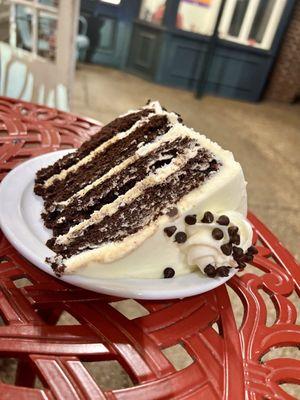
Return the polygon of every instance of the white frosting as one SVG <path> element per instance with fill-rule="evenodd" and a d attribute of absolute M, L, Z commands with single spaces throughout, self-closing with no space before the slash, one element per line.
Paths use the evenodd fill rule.
<path fill-rule="evenodd" d="M 229 242 L 228 226 L 221 226 L 215 222 L 210 224 L 201 222 L 194 225 L 188 225 L 186 228 L 188 239 L 182 246 L 182 250 L 186 255 L 186 260 L 187 264 L 193 266 L 197 265 L 203 273 L 205 267 L 210 264 L 217 268 L 223 266 L 237 267 L 238 265 L 231 255 L 229 256 L 225 255 L 221 250 L 220 246 Z M 238 227 L 241 242 L 238 247 L 242 248 L 244 252 L 251 246 L 252 240 L 252 229 L 250 224 L 242 214 L 234 211 L 225 211 L 221 213 L 229 217 L 231 224 Z M 223 234 L 223 238 L 220 240 L 215 240 L 212 236 L 212 232 L 214 228 L 218 228 L 222 230 Z M 216 221 L 219 215 L 214 215 Z"/>
<path fill-rule="evenodd" d="M 235 162 L 231 153 L 222 149 L 217 145 L 202 135 L 198 138 L 202 145 L 212 151 L 222 164 L 222 168 L 207 181 L 185 196 L 176 204 L 179 211 L 178 218 L 172 219 L 163 215 L 148 227 L 129 237 L 120 242 L 106 244 L 94 249 L 85 251 L 66 260 L 66 273 L 75 273 L 86 276 L 104 278 L 129 277 L 144 278 L 161 278 L 163 269 L 167 266 L 172 266 L 175 270 L 177 275 L 185 274 L 195 270 L 195 265 L 188 264 L 186 255 L 182 250 L 180 245 L 176 244 L 164 234 L 163 229 L 171 224 L 176 226 L 178 230 L 183 230 L 185 226 L 183 220 L 185 215 L 190 214 L 202 215 L 205 211 L 209 210 L 215 213 L 220 213 L 224 210 L 237 211 L 241 216 L 246 217 L 247 207 L 246 183 L 239 163 Z"/>
<path fill-rule="evenodd" d="M 163 215 L 143 229 L 119 242 L 109 243 L 84 251 L 64 261 L 66 268 L 64 273 L 74 273 L 90 277 L 107 278 L 126 277 L 141 278 L 161 278 L 165 267 L 172 266 L 178 275 L 185 274 L 198 269 L 202 271 L 208 263 L 218 266 L 228 265 L 235 266 L 232 257 L 223 255 L 219 247 L 228 240 L 227 227 L 217 226 L 224 231 L 224 237 L 220 242 L 213 239 L 210 232 L 217 225 L 197 223 L 193 226 L 189 226 L 184 223 L 184 217 L 189 214 L 203 215 L 205 211 L 210 211 L 216 214 L 227 214 L 234 225 L 239 227 L 241 238 L 240 246 L 245 250 L 251 245 L 252 233 L 251 227 L 246 220 L 247 204 L 246 184 L 240 164 L 235 161 L 231 152 L 224 150 L 217 144 L 200 134 L 179 123 L 177 114 L 164 112 L 158 102 L 154 102 L 147 106 L 153 109 L 155 113 L 166 114 L 173 126 L 167 133 L 152 143 L 140 145 L 136 153 L 138 157 L 145 155 L 155 147 L 159 141 L 175 140 L 176 137 L 188 137 L 195 140 L 202 147 L 210 151 L 222 165 L 219 170 L 197 188 L 186 195 L 176 204 L 178 215 L 174 218 Z M 92 224 L 100 222 L 105 216 L 112 215 L 119 209 L 120 205 L 129 204 L 143 192 L 145 188 L 163 181 L 167 177 L 175 171 L 181 168 L 194 154 L 194 149 L 188 149 L 184 154 L 176 158 L 169 164 L 157 170 L 138 183 L 124 195 L 119 197 L 113 202 L 102 207 L 100 211 L 95 211 L 90 218 L 71 228 L 67 234 L 61 236 L 57 239 L 58 243 L 67 244 L 76 236 L 82 234 L 86 228 Z M 178 231 L 185 231 L 188 236 L 187 242 L 183 244 L 174 243 L 174 238 L 167 237 L 163 230 L 169 225 L 175 225 Z M 119 172 L 117 167 L 111 174 Z M 105 146 L 100 149 L 96 151 L 105 150 Z M 90 158 L 84 162 L 92 161 Z M 101 182 L 102 177 L 96 184 Z"/>

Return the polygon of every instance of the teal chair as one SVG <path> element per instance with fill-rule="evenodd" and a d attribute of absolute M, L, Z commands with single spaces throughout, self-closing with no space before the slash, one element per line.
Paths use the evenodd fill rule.
<path fill-rule="evenodd" d="M 30 14 L 27 13 L 25 7 L 17 7 L 16 19 L 17 21 L 17 30 L 21 43 L 21 47 L 27 50 L 32 50 L 32 39 L 30 21 Z M 48 39 L 53 33 L 55 29 L 53 22 L 55 21 L 48 17 L 47 18 L 39 17 L 40 29 L 40 36 L 38 42 L 38 53 L 42 55 L 47 54 L 51 51 L 50 44 Z M 87 32 L 87 21 L 83 16 L 79 16 L 79 32 L 76 38 L 76 60 L 84 61 L 89 44 L 89 39 L 86 34 Z"/>

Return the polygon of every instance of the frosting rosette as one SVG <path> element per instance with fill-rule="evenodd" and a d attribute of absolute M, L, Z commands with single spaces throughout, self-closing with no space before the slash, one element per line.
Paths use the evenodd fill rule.
<path fill-rule="evenodd" d="M 216 269 L 220 267 L 229 267 L 233 268 L 240 267 L 236 257 L 233 256 L 234 248 L 238 248 L 241 254 L 244 255 L 252 244 L 252 227 L 245 217 L 241 213 L 233 211 L 225 211 L 218 214 L 214 214 L 214 221 L 210 223 L 202 222 L 187 226 L 186 230 L 187 236 L 187 240 L 182 247 L 182 251 L 186 254 L 186 260 L 189 265 L 193 266 L 197 265 L 203 273 L 205 269 L 208 265 L 212 266 Z M 233 237 L 229 229 L 233 227 L 238 228 L 238 242 L 232 243 Z M 225 226 L 217 222 L 221 215 L 229 217 L 229 223 Z M 215 238 L 213 234 L 216 230 L 219 234 L 219 238 Z"/>

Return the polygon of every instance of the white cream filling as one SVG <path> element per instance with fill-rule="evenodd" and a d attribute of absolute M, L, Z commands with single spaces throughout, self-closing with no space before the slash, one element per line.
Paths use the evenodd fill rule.
<path fill-rule="evenodd" d="M 63 170 L 59 173 L 52 176 L 47 180 L 45 182 L 43 186 L 47 188 L 56 180 L 61 180 L 65 179 L 68 174 L 77 170 L 81 166 L 91 162 L 94 157 L 98 154 L 103 152 L 110 146 L 129 135 L 133 132 L 139 127 L 148 122 L 151 117 L 155 115 L 154 113 L 147 116 L 148 117 L 144 117 L 137 121 L 128 131 L 120 132 L 116 135 L 110 139 L 103 143 L 91 152 L 91 153 L 68 168 Z"/>
<path fill-rule="evenodd" d="M 172 160 L 170 164 L 156 170 L 141 181 L 137 182 L 133 188 L 128 191 L 123 195 L 119 196 L 116 200 L 111 203 L 104 206 L 99 210 L 93 212 L 89 219 L 85 220 L 71 228 L 66 234 L 58 236 L 56 240 L 56 244 L 67 244 L 79 234 L 81 234 L 87 227 L 100 222 L 107 216 L 111 216 L 118 210 L 120 206 L 131 203 L 133 200 L 142 195 L 146 188 L 162 183 L 166 179 L 175 172 L 181 169 L 186 164 L 188 160 L 196 156 L 199 146 L 193 145 L 189 148 L 188 148 L 180 155 Z"/>
<path fill-rule="evenodd" d="M 120 132 L 110 139 L 103 143 L 95 149 L 88 155 L 79 161 L 75 164 L 66 169 L 64 169 L 59 173 L 54 175 L 44 182 L 43 187 L 47 188 L 52 185 L 55 180 L 61 180 L 65 179 L 70 172 L 74 172 L 82 166 L 92 161 L 94 157 L 100 153 L 104 152 L 108 147 L 130 135 L 132 133 L 139 127 L 140 127 L 147 123 L 153 116 L 157 115 L 166 116 L 170 124 L 175 124 L 178 120 L 178 116 L 174 113 L 170 113 L 162 110 L 161 107 L 154 104 L 154 107 L 145 107 L 148 108 L 153 109 L 153 113 L 149 113 L 147 117 L 143 117 L 139 120 L 129 129 L 125 131 Z"/>
<path fill-rule="evenodd" d="M 146 156 L 153 151 L 157 150 L 160 147 L 165 143 L 170 142 L 174 142 L 177 138 L 187 137 L 187 135 L 183 135 L 179 132 L 176 132 L 172 129 L 164 135 L 157 137 L 154 141 L 142 146 L 136 151 L 134 155 L 125 160 L 121 163 L 110 170 L 105 174 L 70 197 L 68 200 L 57 203 L 58 206 L 66 206 L 70 204 L 75 198 L 79 198 L 83 196 L 91 190 L 104 182 L 108 179 L 114 176 L 121 171 L 138 160 L 141 156 L 145 157 Z"/>

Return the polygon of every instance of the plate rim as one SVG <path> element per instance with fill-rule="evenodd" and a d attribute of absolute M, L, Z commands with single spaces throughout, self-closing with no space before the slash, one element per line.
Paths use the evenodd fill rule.
<path fill-rule="evenodd" d="M 229 277 L 223 277 L 211 278 L 205 277 L 206 281 L 206 288 L 201 290 L 201 285 L 197 287 L 197 283 L 192 287 L 185 287 L 184 281 L 192 277 L 196 280 L 199 278 L 199 272 L 194 272 L 169 279 L 157 279 L 147 278 L 143 279 L 123 278 L 99 278 L 85 277 L 81 275 L 65 275 L 59 279 L 69 284 L 77 286 L 85 289 L 112 296 L 148 300 L 165 300 L 183 298 L 201 294 L 214 289 L 225 283 L 238 271 L 232 268 Z M 10 184 L 19 178 L 19 174 L 23 171 L 22 184 L 17 186 L 18 199 L 22 199 L 24 191 L 32 182 L 35 176 L 37 170 L 48 164 L 45 162 L 49 159 L 49 164 L 77 149 L 64 149 L 46 153 L 30 159 L 18 165 L 9 172 L 4 178 L 0 184 L 0 225 L 3 233 L 11 244 L 17 251 L 37 268 L 57 279 L 51 268 L 46 264 L 44 260 L 40 260 L 24 242 L 19 236 L 18 231 L 11 226 L 14 225 L 6 222 L 6 202 L 1 200 L 7 196 L 11 190 Z M 150 287 L 155 287 L 159 281 L 165 291 L 156 291 L 152 289 L 146 289 L 136 284 L 146 283 Z M 21 203 L 15 198 L 9 203 L 17 207 L 17 213 L 22 217 L 21 207 Z M 182 280 L 182 286 L 180 289 L 171 287 L 175 279 L 177 283 Z M 40 159 L 42 164 L 30 169 L 28 174 L 25 170 L 29 167 L 39 163 Z M 112 285 L 108 288 L 98 286 L 101 282 Z M 118 286 L 118 281 L 127 285 L 127 289 Z M 25 223 L 24 217 L 21 219 L 29 232 L 30 230 Z M 131 289 L 130 284 L 135 285 L 135 290 Z M 44 245 L 50 253 L 52 251 Z"/>

